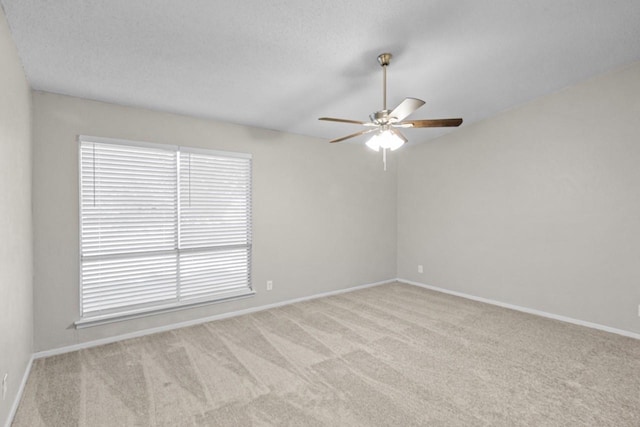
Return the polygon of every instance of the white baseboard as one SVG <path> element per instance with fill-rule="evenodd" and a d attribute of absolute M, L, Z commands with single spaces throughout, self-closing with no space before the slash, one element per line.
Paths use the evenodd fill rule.
<path fill-rule="evenodd" d="M 32 355 L 29 360 L 24 373 L 17 393 L 15 397 L 9 412 L 6 422 L 5 427 L 11 427 L 11 425 L 17 412 L 28 378 L 30 374 L 34 359 L 34 356 Z"/>
<path fill-rule="evenodd" d="M 168 325 L 100 339 L 38 352 L 33 355 L 34 359 L 43 358 L 107 344 L 123 340 L 140 337 L 152 334 L 200 324 L 212 321 L 224 319 L 257 312 L 296 303 L 329 296 L 350 292 L 357 290 L 389 283 L 396 281 L 396 278 L 332 291 L 325 292 L 303 297 L 291 299 L 279 302 L 206 317 L 183 322 L 175 323 Z"/>
<path fill-rule="evenodd" d="M 443 293 L 502 307 L 522 312 L 565 322 L 616 334 L 640 340 L 640 334 L 599 324 L 572 318 L 529 308 L 485 298 L 434 286 L 429 285 L 422 283 L 400 278 L 396 281 Z"/>

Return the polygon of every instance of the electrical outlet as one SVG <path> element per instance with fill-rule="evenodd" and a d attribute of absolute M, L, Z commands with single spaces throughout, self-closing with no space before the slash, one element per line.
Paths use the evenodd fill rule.
<path fill-rule="evenodd" d="M 2 400 L 5 400 L 7 389 L 7 387 L 8 373 L 5 373 L 2 380 Z"/>
<path fill-rule="evenodd" d="M 418 265 L 418 273 L 423 273 L 423 265 Z"/>
<path fill-rule="evenodd" d="M 266 286 L 267 291 L 271 291 L 273 287 L 273 282 L 272 280 L 268 280 Z"/>

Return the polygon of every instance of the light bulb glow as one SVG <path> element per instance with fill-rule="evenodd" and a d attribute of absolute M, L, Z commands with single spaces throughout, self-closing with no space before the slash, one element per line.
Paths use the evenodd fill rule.
<path fill-rule="evenodd" d="M 389 149 L 393 151 L 399 148 L 404 144 L 404 140 L 390 130 L 386 129 L 387 130 L 382 130 L 376 134 L 366 142 L 367 146 L 375 151 L 379 151 L 381 148 L 385 149 Z"/>
<path fill-rule="evenodd" d="M 366 143 L 366 145 L 370 148 L 375 151 L 379 151 L 380 149 L 380 143 L 378 134 L 376 132 Z"/>

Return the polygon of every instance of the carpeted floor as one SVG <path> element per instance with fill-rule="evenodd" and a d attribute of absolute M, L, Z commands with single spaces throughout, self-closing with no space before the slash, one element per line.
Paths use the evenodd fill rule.
<path fill-rule="evenodd" d="M 274 425 L 319 426 L 506 425 L 547 426 L 640 426 L 640 341 L 454 297 L 403 284 L 390 284 L 187 328 L 148 336 L 35 361 L 13 426 L 217 426 Z"/>

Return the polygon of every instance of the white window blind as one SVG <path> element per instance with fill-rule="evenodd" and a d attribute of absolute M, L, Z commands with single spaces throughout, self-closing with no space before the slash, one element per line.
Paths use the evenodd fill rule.
<path fill-rule="evenodd" d="M 245 154 L 216 152 L 178 147 L 110 140 L 84 136 L 80 138 L 81 258 L 81 317 L 86 318 L 124 315 L 242 296 L 251 293 L 250 276 L 251 242 L 251 157 Z"/>

